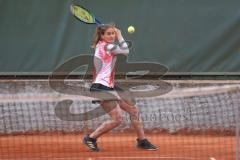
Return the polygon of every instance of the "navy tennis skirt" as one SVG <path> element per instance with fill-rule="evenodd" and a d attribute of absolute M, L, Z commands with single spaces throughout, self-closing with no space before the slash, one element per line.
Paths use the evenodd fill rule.
<path fill-rule="evenodd" d="M 111 88 L 106 86 L 99 83 L 93 83 L 90 88 L 90 92 L 97 92 L 112 91 L 123 91 L 123 89 L 119 88 L 121 87 L 115 86 L 113 87 L 115 88 Z M 92 102 L 93 104 L 102 102 L 102 100 L 93 100 Z M 116 101 L 114 100 L 109 100 L 112 101 Z"/>
<path fill-rule="evenodd" d="M 115 88 L 111 88 L 106 86 L 99 83 L 93 83 L 90 88 L 91 93 L 92 92 L 101 91 L 123 91 L 123 89 L 119 88 L 121 87 L 115 86 L 113 87 Z"/>

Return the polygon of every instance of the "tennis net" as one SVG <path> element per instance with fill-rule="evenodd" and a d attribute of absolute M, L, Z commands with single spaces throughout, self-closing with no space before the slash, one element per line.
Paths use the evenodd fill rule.
<path fill-rule="evenodd" d="M 125 154 L 133 158 L 139 157 L 145 157 L 145 159 L 206 159 L 215 160 L 235 159 L 238 153 L 237 148 L 238 145 L 237 140 L 239 132 L 239 103 L 240 93 L 238 85 L 226 84 L 219 85 L 213 84 L 202 86 L 181 87 L 179 83 L 175 83 L 172 91 L 166 94 L 157 97 L 137 98 L 135 103 L 139 109 L 145 132 L 156 145 L 160 146 L 160 151 L 150 154 L 142 154 L 130 149 L 125 150 L 120 148 L 129 143 L 135 143 L 135 138 L 131 138 L 134 131 L 127 113 L 123 114 L 124 123 L 123 123 L 108 134 L 103 141 L 111 142 L 111 146 L 105 146 L 106 150 L 112 147 L 117 148 L 115 152 L 110 152 L 110 154 L 98 155 L 93 155 L 80 147 L 81 143 L 81 138 L 84 134 L 89 133 L 95 129 L 110 118 L 108 115 L 96 112 L 92 115 L 85 114 L 84 118 L 78 115 L 94 109 L 100 104 L 93 104 L 90 98 L 80 96 L 68 95 L 55 92 L 48 88 L 47 84 L 34 82 L 22 82 L 16 84 L 10 83 L 4 84 L 4 91 L 0 95 L 1 100 L 0 105 L 0 159 L 15 159 L 38 158 L 49 159 L 66 158 L 68 159 L 92 157 L 98 157 L 98 159 L 106 159 L 119 157 L 123 159 Z M 56 105 L 63 100 L 71 100 L 71 106 L 68 111 L 64 110 L 56 111 Z M 50 146 L 50 150 L 43 149 L 43 146 Z M 21 150 L 20 146 L 26 149 Z"/>

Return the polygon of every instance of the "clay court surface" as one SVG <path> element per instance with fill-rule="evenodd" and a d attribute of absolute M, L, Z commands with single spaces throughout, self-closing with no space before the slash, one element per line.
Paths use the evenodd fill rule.
<path fill-rule="evenodd" d="M 136 142 L 135 134 L 131 133 L 111 133 L 105 135 L 98 140 L 98 145 L 101 149 L 101 152 L 96 153 L 88 150 L 82 143 L 83 134 L 56 134 L 28 135 L 0 136 L 0 160 L 20 159 L 61 159 L 93 160 L 118 159 L 139 159 L 154 160 L 158 159 L 175 160 L 181 159 L 184 160 L 196 160 L 194 159 L 203 160 L 231 160 L 235 159 L 235 155 L 236 141 L 235 136 L 213 135 L 182 135 L 156 134 L 146 134 L 150 141 L 159 147 L 159 151 L 145 151 L 135 148 Z"/>

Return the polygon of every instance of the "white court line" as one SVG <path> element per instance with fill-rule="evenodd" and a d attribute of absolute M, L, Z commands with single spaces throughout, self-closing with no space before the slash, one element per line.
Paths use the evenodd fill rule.
<path fill-rule="evenodd" d="M 111 159 L 179 159 L 184 160 L 182 159 L 189 160 L 195 160 L 199 159 L 200 160 L 201 159 L 202 160 L 202 158 L 198 158 L 184 157 L 98 157 L 98 158 Z M 96 159 L 97 160 L 97 158 Z"/>
<path fill-rule="evenodd" d="M 69 160 L 94 160 L 111 159 L 173 159 L 190 160 L 203 160 L 202 158 L 198 158 L 184 157 L 167 157 L 161 156 L 163 157 L 93 157 L 79 158 L 81 159 L 77 158 L 67 158 Z M 20 158 L 19 160 L 37 160 L 48 159 L 48 157 L 45 157 L 41 158 Z M 51 157 L 51 160 L 65 160 L 66 158 L 57 158 Z M 208 157 L 210 158 L 206 160 L 217 160 L 213 157 Z M 19 159 L 14 158 L 10 159 L 8 158 L 5 160 L 17 160 Z M 4 159 L 5 158 L 1 159 L 4 160 Z"/>
<path fill-rule="evenodd" d="M 64 159 L 73 160 L 96 160 L 113 159 L 173 159 L 190 160 L 203 160 L 202 158 L 198 158 L 184 157 L 94 157 L 78 158 L 57 158 L 51 157 L 51 160 L 66 160 Z M 48 159 L 48 157 L 45 157 L 41 158 L 20 158 L 19 160 L 39 160 Z M 8 158 L 5 160 L 17 160 L 19 159 L 14 158 L 10 159 Z M 215 159 L 209 159 L 212 160 L 217 160 Z M 2 160 L 4 160 L 3 158 Z"/>

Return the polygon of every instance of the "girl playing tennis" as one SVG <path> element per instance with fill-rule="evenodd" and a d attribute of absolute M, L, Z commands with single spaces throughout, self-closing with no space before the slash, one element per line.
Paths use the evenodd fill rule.
<path fill-rule="evenodd" d="M 114 85 L 114 76 L 115 72 L 114 69 L 114 65 L 116 61 L 116 55 L 121 54 L 128 55 L 129 51 L 127 44 L 123 44 L 124 48 L 112 44 L 117 40 L 119 44 L 124 43 L 124 40 L 120 30 L 116 28 L 113 24 L 103 24 L 105 25 L 98 26 L 95 33 L 92 47 L 95 49 L 94 62 L 94 66 L 93 83 L 90 89 L 91 92 L 114 91 L 121 91 L 121 88 Z M 95 131 L 88 135 L 83 138 L 83 142 L 90 150 L 95 151 L 99 151 L 97 144 L 97 140 L 100 136 L 118 126 L 122 123 L 123 120 L 121 111 L 123 110 L 130 114 L 131 119 L 131 123 L 135 129 L 137 133 L 137 147 L 141 149 L 150 150 L 157 150 L 157 148 L 148 141 L 145 136 L 142 125 L 139 118 L 139 112 L 136 106 L 135 107 L 131 101 L 120 100 L 118 101 L 110 101 L 103 100 L 101 103 L 101 107 L 110 115 L 111 119 L 105 122 L 98 127 Z"/>

